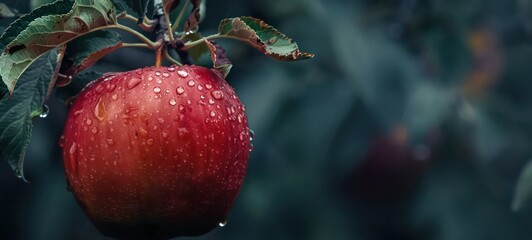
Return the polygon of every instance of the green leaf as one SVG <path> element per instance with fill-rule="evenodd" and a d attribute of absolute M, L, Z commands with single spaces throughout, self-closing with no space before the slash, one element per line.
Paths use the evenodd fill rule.
<path fill-rule="evenodd" d="M 185 32 L 195 32 L 197 31 L 199 27 L 199 23 L 200 23 L 202 19 L 202 15 L 201 14 L 205 6 L 204 3 L 203 4 L 201 0 L 189 0 L 193 7 L 192 8 L 191 13 L 184 26 Z"/>
<path fill-rule="evenodd" d="M 518 211 L 522 209 L 526 205 L 524 204 L 529 204 L 532 197 L 532 160 L 526 164 L 521 173 L 517 182 L 516 188 L 513 199 L 512 206 L 512 211 Z"/>
<path fill-rule="evenodd" d="M 0 83 L 0 99 L 2 99 L 8 91 L 7 86 L 4 84 Z M 2 34 L 5 30 L 5 28 L 1 26 L 0 27 L 0 31 Z M 1 76 L 0 78 L 1 80 Z"/>
<path fill-rule="evenodd" d="M 120 48 L 123 44 L 121 40 L 121 35 L 115 32 L 109 31 L 97 31 L 78 38 L 68 44 L 67 51 L 64 62 L 67 62 L 66 66 L 62 66 L 62 73 L 67 75 L 72 76 L 90 67 L 103 57 L 115 50 Z"/>
<path fill-rule="evenodd" d="M 236 17 L 236 18 L 223 19 L 219 26 L 219 34 L 222 36 L 228 37 L 243 41 L 267 55 L 275 59 L 289 61 L 306 59 L 314 57 L 314 55 L 309 53 L 300 52 L 297 45 L 294 41 L 271 26 L 258 19 L 250 17 Z"/>
<path fill-rule="evenodd" d="M 214 65 L 215 66 L 213 66 L 215 70 L 221 73 L 224 78 L 228 75 L 232 67 L 232 64 L 228 57 L 223 48 L 214 42 L 206 40 L 205 41 L 205 42 L 209 49 L 211 54 L 211 58 Z"/>
<path fill-rule="evenodd" d="M 0 56 L 0 76 L 12 94 L 17 80 L 30 64 L 43 54 L 78 37 L 96 30 L 101 27 L 112 25 L 116 24 L 116 17 L 113 4 L 108 0 L 92 1 L 94 0 L 77 0 L 74 4 L 70 12 L 65 14 L 49 15 L 42 16 L 28 23 L 28 21 L 20 22 L 21 25 L 15 23 L 11 25 L 10 29 L 19 29 L 17 36 L 5 46 L 4 50 Z M 40 12 L 45 7 L 51 5 L 46 5 L 35 10 Z M 12 37 L 16 32 L 10 33 L 7 37 Z M 5 36 L 10 31 L 9 27 L 4 34 Z M 4 44 L 9 38 L 3 38 Z"/>
<path fill-rule="evenodd" d="M 36 19 L 44 16 L 53 15 L 59 15 L 66 14 L 70 12 L 73 6 L 73 1 L 57 1 L 50 4 L 46 4 L 39 7 L 29 13 L 24 15 L 16 20 L 12 23 L 10 25 L 0 37 L 0 48 L 4 48 L 6 46 L 11 42 L 24 30 L 28 27 L 28 25 Z"/>
<path fill-rule="evenodd" d="M 98 72 L 94 71 L 86 71 L 79 74 L 75 77 L 71 83 L 66 86 L 57 88 L 55 92 L 55 96 L 65 102 L 65 105 L 68 105 L 74 97 L 78 95 L 81 91 L 84 88 L 93 81 L 99 78 L 102 74 Z"/>
<path fill-rule="evenodd" d="M 111 0 L 115 8 L 115 11 L 118 16 L 121 13 L 126 12 L 126 9 L 122 3 L 122 1 L 118 0 Z"/>
<path fill-rule="evenodd" d="M 176 8 L 180 3 L 180 0 L 162 0 L 164 8 L 164 11 L 168 14 L 170 14 L 172 10 Z"/>
<path fill-rule="evenodd" d="M 187 50 L 190 55 L 195 63 L 199 62 L 200 58 L 204 55 L 210 52 L 210 50 L 206 43 L 200 43 L 196 45 Z M 191 42 L 199 40 L 203 38 L 203 35 L 200 33 L 192 33 L 185 35 L 183 39 Z"/>
<path fill-rule="evenodd" d="M 43 113 L 43 105 L 50 85 L 55 80 L 61 59 L 62 55 L 58 49 L 54 49 L 45 55 L 36 60 L 30 67 L 21 77 L 17 84 L 17 88 L 10 99 L 0 101 L 0 110 L 3 114 L 0 117 L 0 159 L 7 162 L 15 172 L 17 176 L 24 179 L 23 172 L 23 163 L 25 150 L 29 143 L 31 137 L 32 123 L 33 118 Z"/>
<path fill-rule="evenodd" d="M 149 0 L 124 0 L 124 1 L 138 16 L 140 22 L 145 16 L 147 11 L 147 7 Z"/>

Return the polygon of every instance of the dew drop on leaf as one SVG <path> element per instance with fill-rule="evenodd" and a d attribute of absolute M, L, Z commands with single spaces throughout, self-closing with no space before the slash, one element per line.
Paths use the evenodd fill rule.
<path fill-rule="evenodd" d="M 48 116 L 49 112 L 49 108 L 45 103 L 42 107 L 42 111 L 39 116 L 41 118 L 46 118 Z"/>

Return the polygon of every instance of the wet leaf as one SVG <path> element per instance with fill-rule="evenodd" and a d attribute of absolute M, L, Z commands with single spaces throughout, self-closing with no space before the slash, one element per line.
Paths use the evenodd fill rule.
<path fill-rule="evenodd" d="M 250 17 L 236 17 L 236 18 L 223 19 L 219 26 L 219 33 L 220 35 L 240 40 L 259 50 L 265 54 L 275 59 L 289 61 L 306 59 L 314 57 L 313 54 L 302 52 L 298 49 L 298 45 L 294 41 L 271 26 L 258 19 Z"/>
<path fill-rule="evenodd" d="M 12 23 L 10 25 L 0 37 L 0 47 L 3 48 L 11 42 L 24 30 L 28 27 L 28 25 L 36 19 L 44 16 L 55 15 L 59 15 L 66 14 L 70 12 L 74 3 L 71 1 L 57 1 L 50 4 L 46 4 L 39 7 L 29 13 L 24 15 L 16 20 Z"/>
<path fill-rule="evenodd" d="M 126 9 L 123 4 L 122 1 L 116 0 L 112 0 L 113 4 L 115 8 L 116 14 L 117 12 L 117 15 L 126 11 Z"/>
<path fill-rule="evenodd" d="M 72 76 L 90 67 L 103 57 L 115 50 L 120 48 L 123 44 L 120 34 L 110 31 L 97 31 L 81 37 L 73 41 L 68 44 L 67 53 L 65 57 L 66 66 L 62 66 L 62 73 L 66 75 Z"/>
<path fill-rule="evenodd" d="M 163 0 L 164 11 L 168 14 L 170 14 L 172 10 L 179 6 L 180 0 Z"/>
<path fill-rule="evenodd" d="M 198 44 L 187 50 L 190 55 L 195 63 L 199 62 L 200 58 L 204 55 L 209 53 L 210 51 L 209 47 L 206 44 L 202 43 Z M 203 35 L 199 33 L 192 33 L 184 36 L 184 40 L 192 41 L 196 41 L 202 39 Z"/>
<path fill-rule="evenodd" d="M 205 7 L 201 0 L 190 0 L 191 3 L 193 7 L 192 8 L 191 13 L 184 26 L 185 32 L 195 32 L 197 31 L 199 27 L 199 23 L 201 22 L 202 18 L 201 13 L 203 8 Z"/>
<path fill-rule="evenodd" d="M 10 91 L 12 93 L 18 79 L 30 64 L 43 54 L 78 37 L 96 30 L 101 27 L 116 24 L 116 17 L 113 4 L 108 0 L 97 1 L 83 0 L 77 0 L 72 7 L 71 11 L 65 14 L 61 14 L 47 15 L 36 18 L 30 17 L 24 21 L 17 21 L 8 28 L 2 37 L 1 42 L 6 45 L 0 57 L 0 75 Z M 32 16 L 32 12 L 38 11 L 33 15 L 39 15 L 43 8 L 51 5 L 45 5 L 28 14 Z M 69 5 L 65 5 L 63 10 Z"/>
<path fill-rule="evenodd" d="M 213 66 L 215 70 L 221 73 L 224 78 L 228 75 L 232 67 L 232 64 L 223 48 L 214 42 L 206 40 L 205 41 L 205 42 L 208 47 L 210 51 L 212 61 L 214 66 Z"/>
<path fill-rule="evenodd" d="M 26 148 L 30 142 L 32 127 L 32 119 L 43 113 L 43 106 L 47 92 L 49 91 L 49 85 L 55 80 L 56 74 L 59 68 L 59 63 L 63 54 L 60 54 L 60 50 L 56 48 L 43 56 L 37 59 L 21 77 L 17 83 L 18 87 L 10 99 L 4 99 L 0 101 L 0 110 L 3 114 L 0 117 L 0 147 L 0 159 L 7 162 L 19 177 L 24 178 L 23 173 L 23 162 Z"/>
<path fill-rule="evenodd" d="M 138 16 L 140 21 L 143 19 L 147 11 L 147 6 L 149 2 L 149 0 L 124 0 L 124 1 Z"/>

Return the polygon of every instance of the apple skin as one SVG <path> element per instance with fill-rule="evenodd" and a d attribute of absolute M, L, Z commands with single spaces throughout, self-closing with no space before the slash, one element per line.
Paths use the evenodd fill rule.
<path fill-rule="evenodd" d="M 61 143 L 67 180 L 70 189 L 84 211 L 96 226 L 104 235 L 121 239 L 165 239 L 181 236 L 195 236 L 207 233 L 226 220 L 244 179 L 250 150 L 250 135 L 244 107 L 233 90 L 218 72 L 198 66 L 167 67 L 150 67 L 127 72 L 104 76 L 85 87 L 75 100 L 68 114 Z"/>

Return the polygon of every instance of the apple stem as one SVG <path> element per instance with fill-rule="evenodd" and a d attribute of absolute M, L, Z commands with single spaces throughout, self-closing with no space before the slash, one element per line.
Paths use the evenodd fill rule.
<path fill-rule="evenodd" d="M 187 42 L 181 49 L 181 50 L 185 51 L 190 49 L 195 46 L 202 43 L 206 40 L 212 40 L 220 38 L 224 38 L 224 36 L 218 34 L 214 34 L 206 37 L 204 37 L 195 41 Z"/>
<path fill-rule="evenodd" d="M 129 47 L 146 48 L 151 49 L 151 47 L 144 43 L 123 43 L 121 47 L 123 48 L 125 47 Z"/>
<path fill-rule="evenodd" d="M 117 14 L 117 18 L 122 19 L 128 20 L 132 22 L 137 23 L 140 28 L 148 32 L 153 31 L 154 27 L 154 21 L 149 19 L 146 17 L 143 18 L 142 22 L 139 23 L 139 19 L 131 15 L 124 11 L 118 15 Z"/>
<path fill-rule="evenodd" d="M 110 25 L 109 28 L 114 28 L 125 31 L 133 35 L 138 38 L 146 44 L 151 48 L 154 49 L 158 48 L 161 44 L 161 42 L 154 42 L 149 39 L 142 34 L 135 30 L 124 25 L 118 24 L 114 24 L 116 25 Z"/>
<path fill-rule="evenodd" d="M 163 51 L 163 54 L 164 58 L 173 64 L 180 66 L 184 65 L 182 64 L 171 56 L 170 55 L 168 51 L 168 49 L 165 50 L 167 51 Z"/>
<path fill-rule="evenodd" d="M 155 67 L 160 67 L 162 62 L 162 55 L 163 49 L 164 47 L 162 46 L 158 48 L 157 47 L 156 52 Z M 166 52 L 166 51 L 167 50 L 163 51 Z"/>

